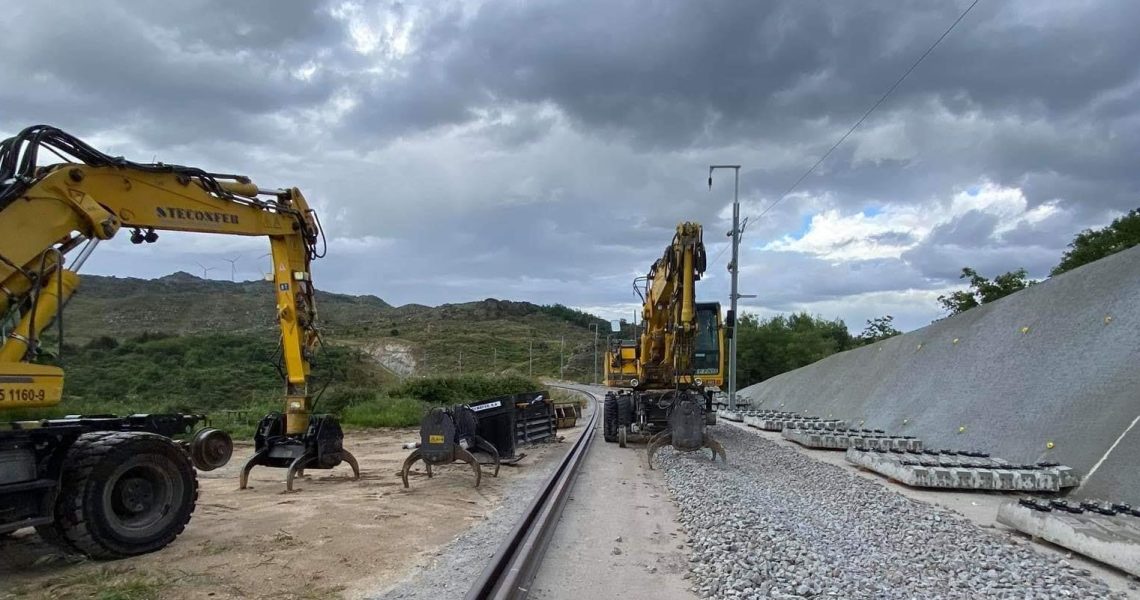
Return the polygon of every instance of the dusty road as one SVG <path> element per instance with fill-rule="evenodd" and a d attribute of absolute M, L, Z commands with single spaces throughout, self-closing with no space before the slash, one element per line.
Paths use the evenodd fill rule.
<path fill-rule="evenodd" d="M 358 597 L 406 577 L 413 570 L 429 563 L 438 551 L 470 527 L 485 520 L 509 492 L 514 481 L 564 451 L 564 444 L 539 444 L 522 448 L 527 454 L 518 467 L 503 467 L 497 479 L 485 471 L 481 487 L 475 490 L 469 467 L 452 466 L 436 470 L 436 477 L 428 481 L 421 462 L 408 490 L 404 490 L 397 472 L 408 452 L 399 445 L 418 438 L 418 429 L 349 432 L 345 444 L 358 458 L 362 471 L 360 481 L 352 481 L 350 468 L 343 465 L 331 471 L 310 471 L 293 494 L 284 493 L 284 470 L 261 468 L 253 470 L 250 490 L 237 490 L 237 473 L 253 448 L 239 445 L 230 464 L 222 470 L 199 474 L 201 492 L 197 510 L 185 533 L 166 549 L 150 555 L 111 562 L 76 562 L 61 557 L 28 529 L 0 541 L 0 598 L 273 598 L 277 600 L 296 598 Z"/>
<path fill-rule="evenodd" d="M 594 439 L 531 589 L 530 597 L 545 600 L 574 600 L 582 598 L 639 598 L 652 596 L 656 600 L 683 600 L 695 598 L 683 577 L 688 570 L 688 551 L 684 545 L 685 538 L 676 525 L 676 512 L 660 472 L 647 469 L 645 444 L 638 444 L 622 449 L 615 443 L 605 443 L 599 418 Z M 585 388 L 602 396 L 606 388 Z"/>

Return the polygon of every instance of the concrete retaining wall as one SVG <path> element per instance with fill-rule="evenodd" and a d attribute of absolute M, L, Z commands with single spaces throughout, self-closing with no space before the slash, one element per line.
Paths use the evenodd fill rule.
<path fill-rule="evenodd" d="M 1054 278 L 1019 293 L 895 338 L 836 355 L 740 391 L 758 408 L 791 410 L 921 438 L 928 448 L 982 449 L 1014 462 L 1053 460 L 1072 467 L 1086 479 L 1074 494 L 1140 504 L 1140 338 L 1140 246 Z"/>

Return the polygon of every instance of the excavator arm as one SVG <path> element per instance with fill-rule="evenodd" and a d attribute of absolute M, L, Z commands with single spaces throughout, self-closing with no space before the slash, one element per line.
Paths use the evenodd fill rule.
<path fill-rule="evenodd" d="M 672 388 L 679 377 L 693 377 L 693 352 L 698 323 L 695 296 L 695 284 L 703 275 L 706 260 L 702 228 L 698 223 L 685 222 L 678 225 L 673 239 L 661 258 L 654 262 L 644 282 L 644 292 L 640 291 L 643 301 L 643 316 L 644 330 L 640 339 L 640 358 L 638 366 L 639 387 Z"/>
<path fill-rule="evenodd" d="M 286 435 L 303 434 L 308 426 L 311 404 L 308 390 L 309 362 L 318 340 L 310 263 L 317 255 L 321 234 L 318 219 L 298 188 L 263 190 L 243 176 L 212 173 L 178 165 L 136 163 L 105 155 L 59 129 L 35 125 L 0 144 L 0 324 L 7 322 L 12 328 L 0 344 L 0 408 L 51 406 L 60 402 L 63 372 L 56 367 L 34 364 L 42 332 L 52 323 L 79 283 L 76 271 L 99 242 L 113 237 L 124 229 L 132 230 L 131 240 L 136 243 L 157 241 L 157 230 L 269 237 L 272 257 L 276 314 L 280 327 L 286 386 Z M 36 157 L 44 149 L 69 155 L 74 161 L 38 167 Z"/>

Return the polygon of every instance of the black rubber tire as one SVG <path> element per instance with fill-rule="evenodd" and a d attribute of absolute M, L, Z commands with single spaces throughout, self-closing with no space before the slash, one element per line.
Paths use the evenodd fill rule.
<path fill-rule="evenodd" d="M 607 394 L 604 399 L 603 406 L 603 435 L 605 442 L 612 443 L 617 442 L 618 419 L 617 400 L 614 394 Z"/>
<path fill-rule="evenodd" d="M 617 396 L 617 419 L 618 427 L 628 427 L 634 422 L 634 409 L 633 405 L 632 394 L 621 394 Z"/>
<path fill-rule="evenodd" d="M 63 465 L 61 489 L 55 507 L 55 522 L 45 538 L 60 537 L 65 549 L 74 550 L 96 559 L 113 559 L 153 552 L 166 546 L 182 533 L 194 510 L 198 494 L 196 475 L 188 456 L 174 441 L 159 435 L 140 432 L 98 432 L 81 435 L 69 449 Z M 134 511 L 126 503 L 134 503 Z"/>
<path fill-rule="evenodd" d="M 44 542 L 57 548 L 66 553 L 73 554 L 79 552 L 64 536 L 57 523 L 53 522 L 45 525 L 39 525 L 34 528 Z"/>

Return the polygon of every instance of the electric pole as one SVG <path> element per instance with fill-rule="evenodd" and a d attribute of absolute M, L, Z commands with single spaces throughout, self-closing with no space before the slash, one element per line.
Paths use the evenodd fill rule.
<path fill-rule="evenodd" d="M 732 229 L 728 234 L 732 239 L 732 255 L 728 268 L 731 274 L 730 313 L 732 321 L 730 327 L 728 379 L 729 410 L 735 411 L 737 407 L 736 398 L 737 360 L 737 311 L 738 299 L 748 297 L 756 297 L 752 295 L 742 295 L 738 293 L 739 253 L 739 244 L 740 238 L 747 224 L 747 218 L 742 224 L 740 220 L 739 191 L 739 179 L 740 165 L 710 165 L 708 183 L 710 191 L 712 187 L 712 174 L 715 169 L 734 169 L 734 182 L 733 219 Z"/>
<path fill-rule="evenodd" d="M 529 341 L 528 366 L 528 373 L 530 377 L 533 377 L 533 340 Z"/>
<path fill-rule="evenodd" d="M 565 335 L 561 336 L 560 349 L 560 364 L 559 368 L 560 374 L 559 380 L 564 379 L 564 336 Z"/>
<path fill-rule="evenodd" d="M 594 361 L 593 384 L 597 386 L 598 382 L 598 323 L 594 322 L 592 325 L 595 334 L 594 339 Z"/>

